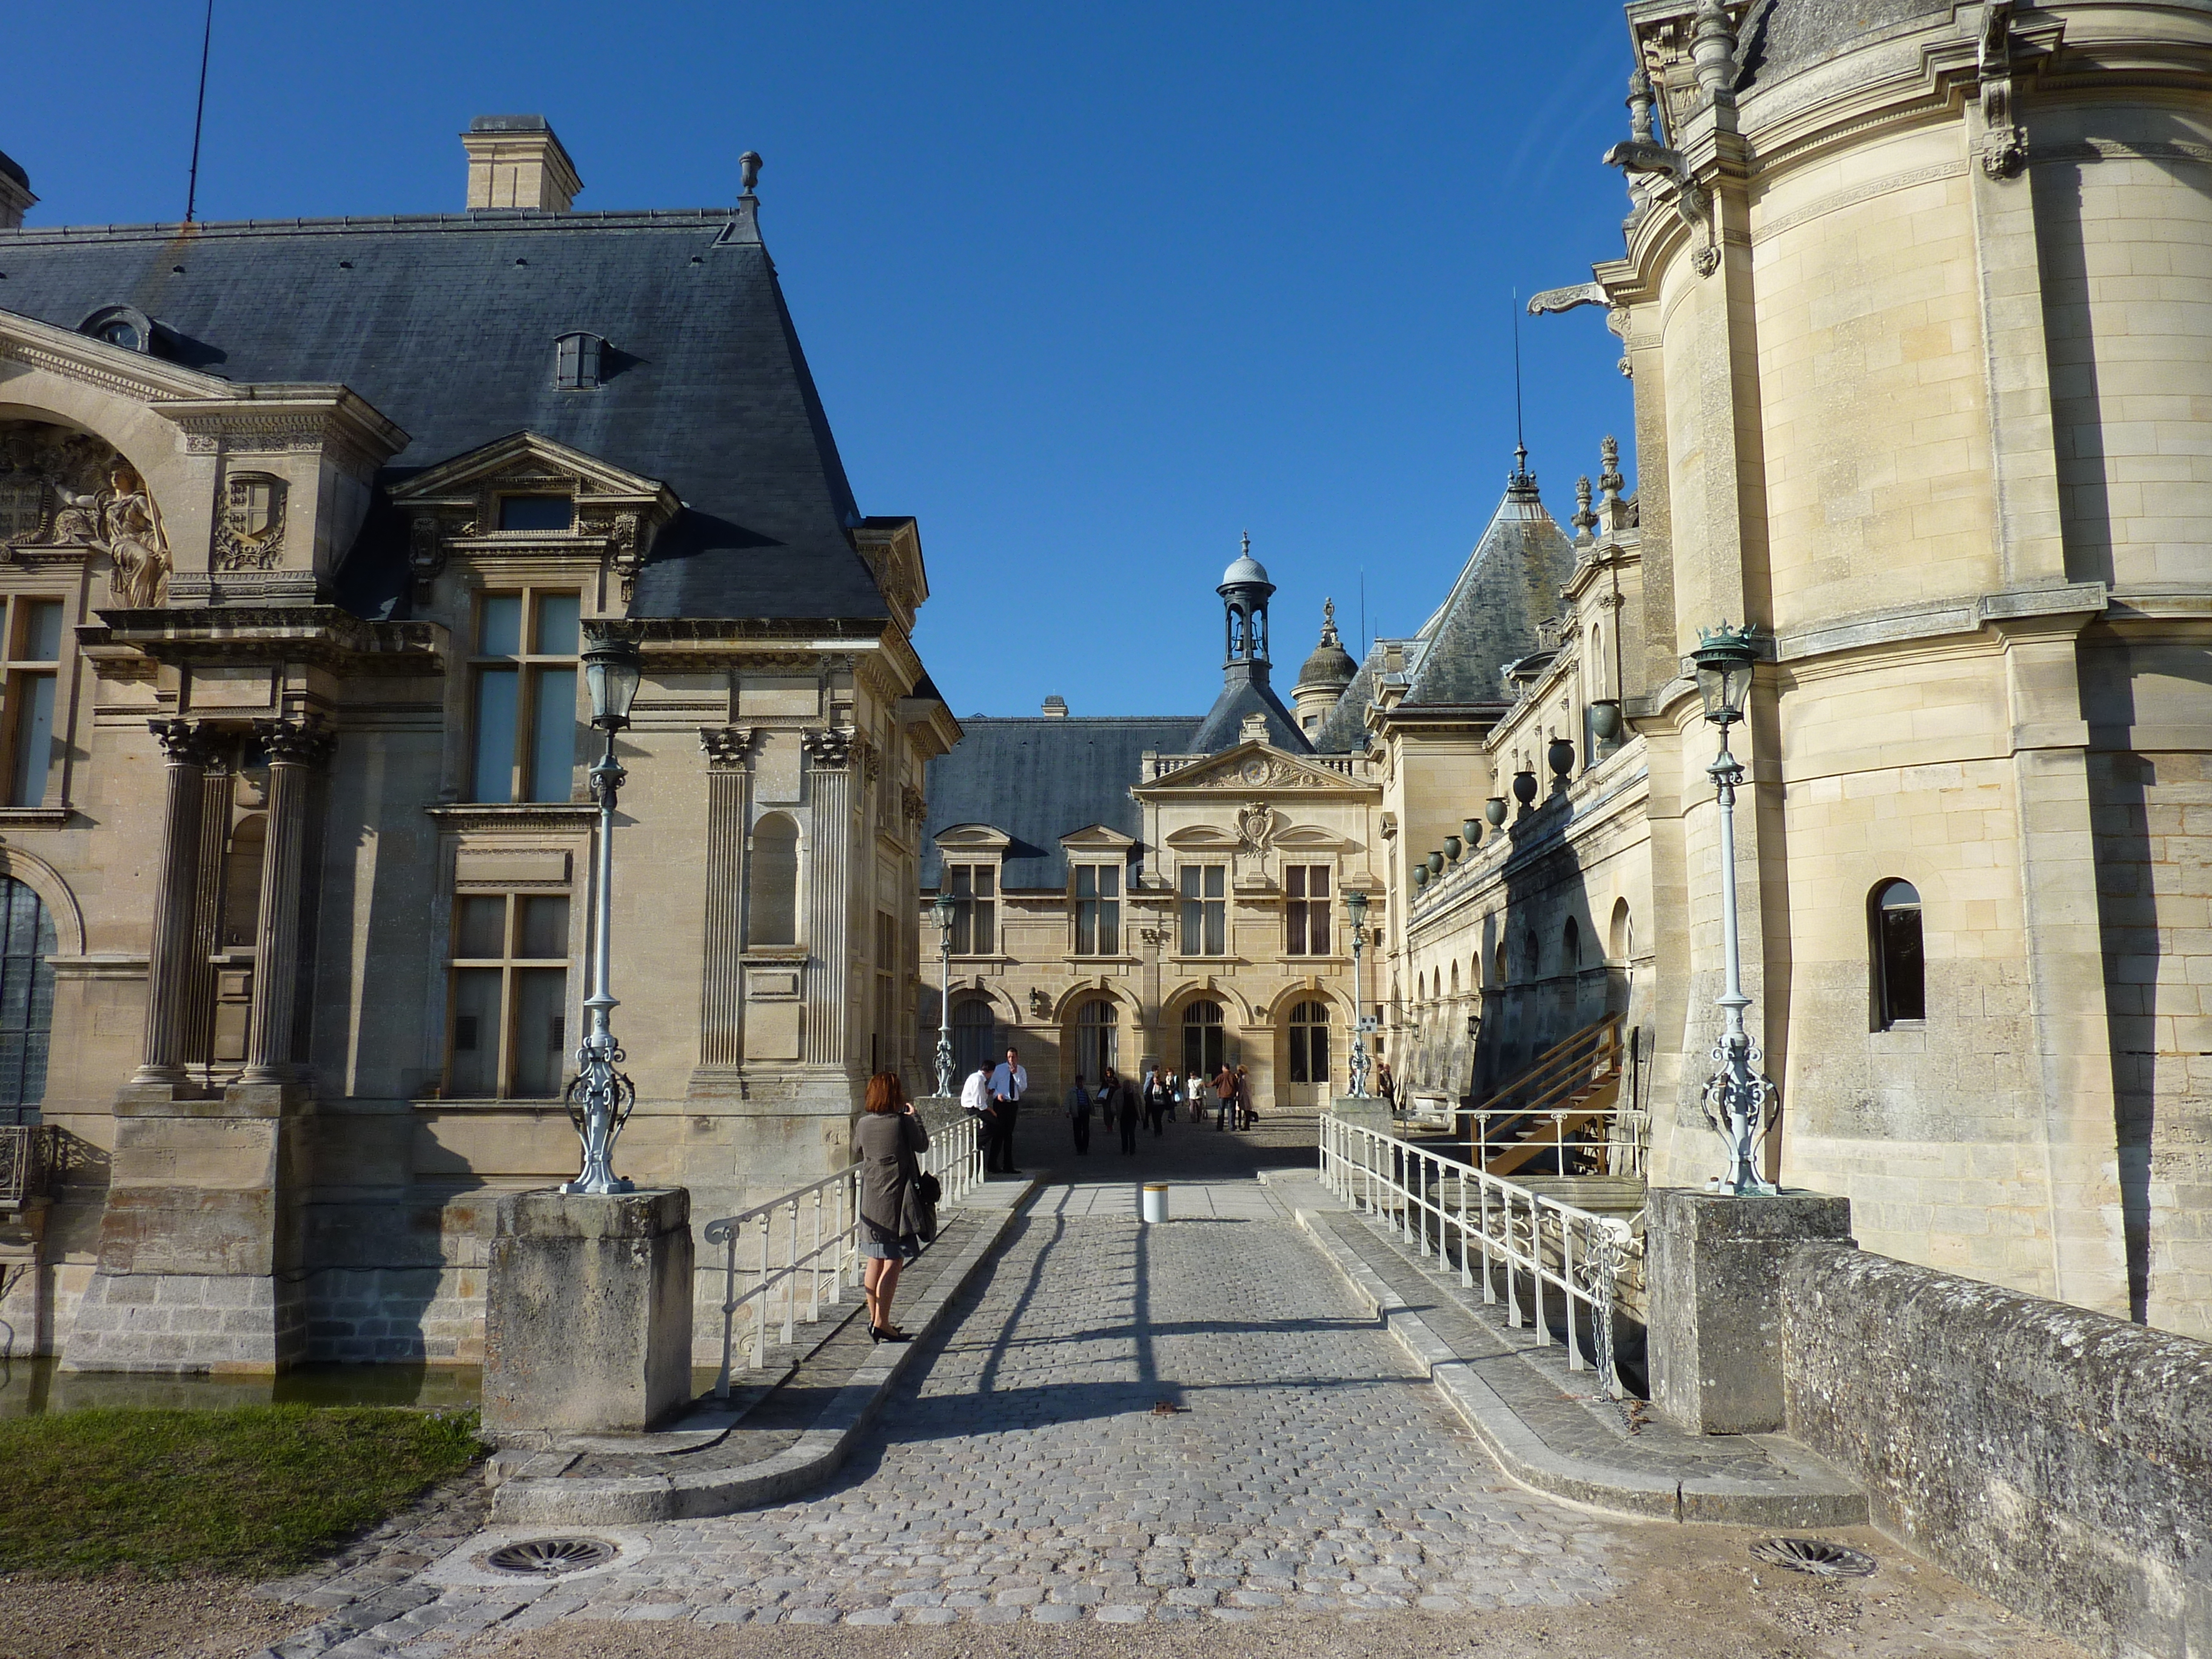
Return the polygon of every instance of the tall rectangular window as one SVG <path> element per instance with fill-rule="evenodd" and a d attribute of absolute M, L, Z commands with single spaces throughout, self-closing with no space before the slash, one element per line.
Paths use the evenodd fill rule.
<path fill-rule="evenodd" d="M 1077 865 L 1074 869 L 1075 908 L 1075 952 L 1079 955 L 1113 956 L 1121 954 L 1121 942 L 1120 915 L 1121 866 L 1114 865 Z"/>
<path fill-rule="evenodd" d="M 951 931 L 951 953 L 956 956 L 988 956 L 995 953 L 995 866 L 988 865 L 952 865 L 946 869 L 956 908 Z"/>
<path fill-rule="evenodd" d="M 1181 954 L 1187 956 L 1219 956 L 1226 954 L 1226 866 L 1217 864 L 1181 866 L 1179 872 L 1179 891 L 1181 902 Z"/>
<path fill-rule="evenodd" d="M 9 805 L 21 808 L 43 805 L 52 763 L 53 726 L 61 649 L 63 605 L 58 600 L 18 598 L 11 602 L 12 615 L 8 618 L 6 686 L 8 720 Z"/>
<path fill-rule="evenodd" d="M 875 1033 L 872 1070 L 894 1069 L 897 1066 L 898 1039 L 895 971 L 897 961 L 897 923 L 890 914 L 880 911 L 877 913 L 875 933 Z"/>
<path fill-rule="evenodd" d="M 450 1097 L 554 1098 L 562 1093 L 567 1071 L 566 990 L 569 946 L 568 896 L 526 893 L 468 893 L 455 901 L 452 977 L 452 1006 L 447 1095 Z"/>
<path fill-rule="evenodd" d="M 1290 866 L 1285 867 L 1286 954 L 1324 956 L 1330 954 L 1330 871 L 1328 866 Z"/>
<path fill-rule="evenodd" d="M 581 600 L 577 593 L 526 589 L 521 592 L 486 593 L 479 599 L 472 663 L 473 799 L 481 803 L 568 802 L 572 797 L 576 750 L 576 681 Z"/>

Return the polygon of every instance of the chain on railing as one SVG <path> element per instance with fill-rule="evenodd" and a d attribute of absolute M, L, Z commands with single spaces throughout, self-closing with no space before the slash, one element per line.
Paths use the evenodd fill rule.
<path fill-rule="evenodd" d="M 1482 1300 L 1489 1305 L 1500 1301 L 1499 1278 L 1510 1323 L 1530 1326 L 1550 1341 L 1546 1298 L 1562 1304 L 1570 1370 L 1595 1370 L 1608 1397 L 1622 1398 L 1613 1323 L 1617 1285 L 1632 1237 L 1628 1223 L 1578 1208 L 1387 1133 L 1327 1115 L 1320 1121 L 1321 1179 L 1336 1196 L 1364 1213 L 1378 1217 L 1441 1270 L 1457 1267 L 1461 1285 L 1473 1287 L 1479 1261 Z M 1587 1355 L 1582 1334 L 1586 1325 L 1590 1337 Z M 1530 1302 L 1524 1319 L 1522 1285 Z"/>
<path fill-rule="evenodd" d="M 787 1346 L 794 1340 L 804 1281 L 805 1322 L 816 1322 L 824 1304 L 837 1306 L 845 1290 L 860 1284 L 860 1163 L 742 1212 L 706 1224 L 704 1240 L 724 1249 L 723 1342 L 715 1396 L 727 1399 L 738 1344 L 739 1313 L 748 1315 L 747 1368 L 763 1364 L 775 1291 L 782 1288 L 780 1341 Z M 934 1132 L 921 1166 L 941 1183 L 940 1204 L 957 1201 L 983 1182 L 982 1155 L 975 1121 L 969 1116 Z M 737 1287 L 740 1272 L 750 1274 L 751 1285 L 741 1293 Z M 741 1268 L 741 1249 L 754 1260 Z M 781 1249 L 775 1246 L 781 1221 Z"/>

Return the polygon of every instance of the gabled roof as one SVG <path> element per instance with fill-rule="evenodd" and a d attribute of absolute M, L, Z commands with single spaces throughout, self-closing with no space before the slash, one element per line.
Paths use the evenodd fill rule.
<path fill-rule="evenodd" d="M 921 884 L 932 888 L 939 881 L 942 861 L 934 837 L 955 824 L 987 823 L 1010 835 L 1000 877 L 1005 888 L 1060 888 L 1067 881 L 1062 837 L 1097 826 L 1133 839 L 1141 834 L 1141 814 L 1129 791 L 1139 781 L 1141 757 L 1146 751 L 1191 754 L 1198 718 L 977 718 L 963 720 L 963 738 L 950 752 L 930 761 L 926 776 L 929 817 L 925 826 Z"/>
<path fill-rule="evenodd" d="M 1408 685 L 1401 707 L 1500 702 L 1500 668 L 1532 651 L 1537 641 L 1537 625 L 1561 611 L 1559 590 L 1574 570 L 1574 548 L 1532 490 L 1510 487 L 1445 600 L 1421 629 L 1407 655 Z"/>
<path fill-rule="evenodd" d="M 70 330 L 106 305 L 136 306 L 157 324 L 156 352 L 234 382 L 343 382 L 412 438 L 380 477 L 386 483 L 525 429 L 670 487 L 683 503 L 639 577 L 634 615 L 728 618 L 887 617 L 889 609 L 848 533 L 860 514 L 748 198 L 733 209 L 613 213 L 489 211 L 409 217 L 0 230 L 0 306 Z M 405 549 L 398 515 L 374 508 L 341 580 L 349 603 L 370 612 L 406 605 Z M 555 389 L 555 337 L 577 329 L 604 337 L 603 385 L 590 392 Z"/>
<path fill-rule="evenodd" d="M 1243 723 L 1248 715 L 1257 714 L 1265 720 L 1269 739 L 1276 747 L 1297 753 L 1311 752 L 1312 744 L 1274 692 L 1264 674 L 1254 676 L 1239 672 L 1242 665 L 1231 667 L 1221 694 L 1198 728 L 1191 745 L 1192 752 L 1217 752 L 1239 744 Z"/>

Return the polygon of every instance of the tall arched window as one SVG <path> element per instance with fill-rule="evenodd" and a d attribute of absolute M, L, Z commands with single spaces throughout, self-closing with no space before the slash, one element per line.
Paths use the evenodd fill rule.
<path fill-rule="evenodd" d="M 1295 1085 L 1328 1085 L 1331 1078 L 1331 1065 L 1328 1007 L 1326 1003 L 1316 1000 L 1297 1003 L 1291 1009 L 1289 1028 L 1289 1081 Z"/>
<path fill-rule="evenodd" d="M 984 999 L 972 997 L 955 1003 L 951 1015 L 951 1030 L 957 1079 L 963 1079 L 979 1066 L 989 1066 L 1002 1057 L 1003 1049 L 994 1040 L 996 1029 L 992 1004 Z"/>
<path fill-rule="evenodd" d="M 53 999 L 53 970 L 48 959 L 57 950 L 55 928 L 38 895 L 28 884 L 10 878 L 0 878 L 0 1121 L 20 1124 L 37 1121 L 46 1085 Z"/>
<path fill-rule="evenodd" d="M 1925 1018 L 1925 978 L 1920 895 L 1911 884 L 1899 878 L 1878 884 L 1869 896 L 1870 950 L 1875 1029 L 1886 1030 L 1903 1022 L 1917 1022 Z"/>
<path fill-rule="evenodd" d="M 774 812 L 762 818 L 754 829 L 750 869 L 747 942 L 751 945 L 787 945 L 797 944 L 797 897 L 799 834 L 796 822 L 786 814 Z"/>
<path fill-rule="evenodd" d="M 1078 1069 L 1088 1085 L 1097 1085 L 1108 1066 L 1118 1066 L 1118 1012 L 1115 1004 L 1109 999 L 1097 998 L 1083 1004 L 1078 1012 L 1076 1048 Z"/>
<path fill-rule="evenodd" d="M 1581 966 L 1581 951 L 1578 922 L 1571 915 L 1565 922 L 1562 933 L 1562 970 L 1567 972 L 1576 971 Z"/>
<path fill-rule="evenodd" d="M 1223 1064 L 1225 1053 L 1223 1007 L 1218 1001 L 1202 999 L 1186 1006 L 1182 1017 L 1182 1069 L 1185 1074 L 1210 1078 Z"/>
<path fill-rule="evenodd" d="M 220 942 L 227 948 L 255 949 L 258 940 L 258 925 L 266 823 L 265 815 L 256 812 L 241 818 L 233 830 L 225 855 Z"/>
<path fill-rule="evenodd" d="M 1524 976 L 1532 981 L 1541 976 L 1540 939 L 1534 928 L 1530 927 L 1526 932 L 1524 940 L 1524 961 L 1522 965 Z"/>
<path fill-rule="evenodd" d="M 1455 999 L 1459 996 L 1461 989 L 1459 967 L 1455 958 L 1451 964 L 1449 978 L 1451 996 Z"/>
<path fill-rule="evenodd" d="M 1614 962 L 1626 963 L 1633 955 L 1632 921 L 1629 906 L 1626 898 L 1619 898 L 1613 908 L 1609 932 L 1608 953 Z"/>
<path fill-rule="evenodd" d="M 1507 982 L 1509 966 L 1508 949 L 1502 939 L 1497 945 L 1494 955 L 1493 984 L 1501 988 Z"/>

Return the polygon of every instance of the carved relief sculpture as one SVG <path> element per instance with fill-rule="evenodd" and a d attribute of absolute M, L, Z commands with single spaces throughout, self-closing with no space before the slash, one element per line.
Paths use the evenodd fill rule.
<path fill-rule="evenodd" d="M 276 566 L 281 556 L 285 528 L 286 484 L 283 480 L 263 472 L 233 473 L 228 479 L 216 523 L 215 559 L 216 568 L 226 570 L 267 570 Z"/>
<path fill-rule="evenodd" d="M 12 558 L 23 550 L 84 548 L 108 556 L 111 596 L 129 609 L 152 608 L 162 603 L 171 561 L 157 507 L 141 477 L 112 447 L 96 437 L 40 422 L 0 422 L 0 538 Z"/>

